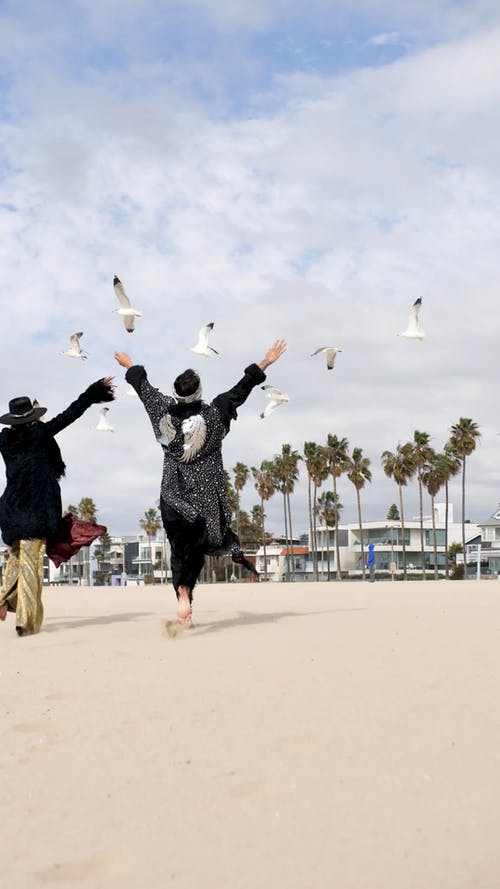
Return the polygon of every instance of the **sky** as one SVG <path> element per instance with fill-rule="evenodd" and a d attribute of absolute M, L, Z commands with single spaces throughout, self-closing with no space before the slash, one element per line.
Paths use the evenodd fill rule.
<path fill-rule="evenodd" d="M 63 505 L 91 496 L 111 534 L 136 534 L 143 512 L 158 502 L 162 456 L 140 401 L 125 396 L 124 372 L 112 358 L 117 349 L 146 367 L 151 383 L 169 395 L 174 377 L 189 365 L 200 371 L 206 401 L 231 387 L 278 336 L 288 340 L 287 354 L 268 371 L 268 382 L 289 394 L 290 402 L 261 421 L 266 395 L 257 388 L 242 408 L 223 447 L 228 471 L 239 461 L 254 467 L 278 453 L 285 442 L 302 452 L 305 441 L 325 442 L 328 432 L 345 438 L 370 458 L 373 478 L 361 493 L 364 520 L 383 519 L 397 496 L 397 486 L 383 474 L 380 455 L 411 439 L 416 429 L 430 433 L 432 446 L 440 451 L 460 416 L 477 421 L 482 440 L 468 462 L 466 517 L 475 523 L 491 515 L 500 499 L 500 421 L 497 404 L 498 298 L 500 223 L 500 10 L 496 1 L 408 0 L 234 0 L 230 5 L 220 0 L 65 0 L 0 1 L 0 284 L 2 299 L 0 334 L 0 407 L 19 394 L 34 397 L 55 416 L 95 379 L 116 373 L 117 399 L 109 408 L 115 434 L 96 433 L 97 406 L 57 437 L 68 469 L 63 484 Z M 116 273 L 143 316 L 128 335 L 118 314 L 111 281 Z M 294 532 L 308 530 L 305 467 L 293 499 Z M 414 300 L 421 295 L 423 342 L 399 338 Z M 220 354 L 208 360 L 190 352 L 199 328 L 213 321 L 212 344 Z M 343 477 L 338 484 L 344 522 L 356 521 L 355 488 Z M 268 530 L 283 533 L 281 501 L 278 494 L 266 506 Z M 86 362 L 63 356 L 74 331 L 82 331 Z M 343 348 L 332 373 L 313 351 L 328 344 Z M 412 483 L 405 492 L 406 517 L 418 515 L 418 488 Z M 258 500 L 250 480 L 241 496 L 247 510 Z M 450 486 L 456 520 L 460 520 L 460 482 Z"/>

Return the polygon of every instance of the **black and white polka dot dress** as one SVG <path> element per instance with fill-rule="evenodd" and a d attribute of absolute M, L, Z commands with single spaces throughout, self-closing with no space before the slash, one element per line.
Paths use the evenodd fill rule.
<path fill-rule="evenodd" d="M 229 391 L 217 396 L 209 405 L 202 402 L 195 419 L 191 424 L 196 433 L 191 440 L 197 441 L 186 458 L 188 450 L 186 424 L 181 417 L 169 412 L 177 403 L 174 397 L 164 395 L 150 384 L 144 367 L 136 365 L 127 370 L 126 379 L 134 387 L 142 401 L 152 424 L 155 436 L 161 443 L 164 453 L 163 470 L 161 484 L 161 499 L 169 508 L 189 522 L 193 522 L 201 516 L 205 519 L 208 537 L 207 552 L 216 552 L 231 546 L 228 531 L 230 523 L 230 514 L 226 494 L 226 482 L 222 459 L 222 441 L 229 431 L 231 420 L 237 419 L 237 409 L 247 398 L 254 387 L 265 380 L 265 374 L 255 363 L 245 369 L 243 378 Z"/>

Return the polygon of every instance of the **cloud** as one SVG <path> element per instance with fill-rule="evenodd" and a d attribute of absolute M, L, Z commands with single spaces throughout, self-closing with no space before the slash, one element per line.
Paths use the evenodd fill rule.
<path fill-rule="evenodd" d="M 240 460 L 254 466 L 278 452 L 285 441 L 302 450 L 304 440 L 324 440 L 329 431 L 345 436 L 372 459 L 374 478 L 362 496 L 367 515 L 382 517 L 397 493 L 380 468 L 380 453 L 411 437 L 415 428 L 429 430 L 438 449 L 459 416 L 473 416 L 485 431 L 480 449 L 470 458 L 470 503 L 476 519 L 489 513 L 497 444 L 494 414 L 496 331 L 491 319 L 496 299 L 500 201 L 497 151 L 500 30 L 470 33 L 438 45 L 432 27 L 428 46 L 392 63 L 331 74 L 330 70 L 272 75 L 266 59 L 245 48 L 244 65 L 266 68 L 268 80 L 252 93 L 251 110 L 212 100 L 228 70 L 214 59 L 162 54 L 145 29 L 138 38 L 140 52 L 130 53 L 128 40 L 103 62 L 107 26 L 118 7 L 109 1 L 87 14 L 82 5 L 72 4 L 49 45 L 35 30 L 41 19 L 11 18 L 1 52 L 11 71 L 2 130 L 4 180 L 0 280 L 7 302 L 0 338 L 1 398 L 4 404 L 17 393 L 34 394 L 55 413 L 94 379 L 116 369 L 111 353 L 124 349 L 146 366 L 155 385 L 168 391 L 176 373 L 193 362 L 202 373 L 207 397 L 228 388 L 277 335 L 289 339 L 288 355 L 269 373 L 270 381 L 290 394 L 291 403 L 261 422 L 262 392 L 252 394 L 224 446 L 227 467 Z M 139 405 L 113 404 L 114 436 L 95 436 L 90 415 L 66 432 L 61 443 L 68 465 L 64 501 L 93 495 L 111 531 L 133 533 L 138 516 L 158 498 L 161 457 Z M 224 20 L 222 5 L 201 10 L 222 28 L 270 29 L 283 13 L 280 4 L 241 4 Z M 114 312 L 113 275 L 117 273 L 144 314 L 130 337 Z M 423 295 L 422 322 L 428 336 L 424 343 L 408 343 L 396 338 L 417 295 Z M 204 362 L 187 351 L 199 326 L 214 320 L 214 340 L 222 357 Z M 377 34 L 391 35 L 385 20 L 419 18 L 417 4 L 397 17 L 392 4 L 372 4 L 365 30 L 379 14 Z M 309 353 L 331 340 L 345 348 L 331 375 Z M 88 362 L 71 362 L 60 354 L 74 330 L 83 330 Z M 117 27 L 121 38 L 146 8 L 129 2 Z M 307 528 L 304 478 L 295 499 L 297 531 Z M 92 43 L 75 60 L 70 53 L 77 24 Z M 355 519 L 355 495 L 346 481 L 341 494 L 346 519 Z M 146 4 L 152 23 L 169 20 L 159 3 Z M 281 530 L 279 497 L 269 503 L 271 525 Z M 22 60 L 33 52 L 35 76 L 27 77 Z M 207 102 L 192 84 L 215 85 Z M 493 10 L 484 3 L 477 7 L 479 25 Z M 416 491 L 408 489 L 409 515 L 416 512 Z M 42 4 L 48 27 L 55 12 L 53 4 Z M 244 506 L 254 501 L 251 485 L 244 491 Z"/>

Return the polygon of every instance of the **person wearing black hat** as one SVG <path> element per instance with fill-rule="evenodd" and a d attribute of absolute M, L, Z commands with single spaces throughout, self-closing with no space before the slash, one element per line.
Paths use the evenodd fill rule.
<path fill-rule="evenodd" d="M 4 541 L 10 549 L 0 593 L 0 620 L 5 620 L 8 611 L 15 612 L 17 632 L 21 637 L 39 632 L 43 621 L 42 589 L 43 583 L 43 560 L 45 553 L 46 541 L 57 536 L 62 517 L 62 507 L 59 481 L 65 472 L 65 465 L 54 436 L 78 419 L 92 404 L 114 400 L 112 375 L 92 383 L 67 409 L 47 422 L 39 422 L 48 410 L 26 396 L 13 398 L 9 403 L 9 411 L 0 417 L 0 424 L 11 427 L 0 432 L 0 452 L 5 462 L 6 474 L 6 487 L 0 499 L 0 530 Z"/>
<path fill-rule="evenodd" d="M 164 456 L 160 504 L 162 518 L 171 549 L 172 580 L 178 601 L 178 623 L 191 627 L 193 590 L 203 567 L 205 555 L 230 552 L 234 562 L 241 564 L 255 573 L 255 568 L 245 559 L 237 536 L 230 527 L 231 516 L 226 493 L 226 482 L 221 453 L 222 441 L 229 431 L 231 422 L 237 418 L 237 408 L 245 402 L 253 388 L 265 380 L 265 370 L 282 356 L 286 349 L 285 340 L 277 340 L 268 350 L 259 364 L 252 363 L 245 369 L 243 378 L 231 389 L 219 395 L 210 403 L 203 402 L 200 378 L 194 370 L 188 369 L 174 380 L 173 396 L 166 396 L 150 384 L 144 366 L 134 365 L 128 353 L 115 351 L 115 358 L 127 371 L 125 377 L 140 397 L 152 424 L 154 433 L 163 449 Z"/>

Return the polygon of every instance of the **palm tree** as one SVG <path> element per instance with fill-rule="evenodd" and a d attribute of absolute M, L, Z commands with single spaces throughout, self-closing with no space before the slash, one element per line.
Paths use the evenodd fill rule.
<path fill-rule="evenodd" d="M 149 539 L 150 547 L 150 553 L 151 573 L 154 583 L 153 545 L 153 540 L 155 537 L 162 524 L 161 518 L 156 508 L 150 508 L 145 511 L 143 518 L 138 521 L 140 526 Z"/>
<path fill-rule="evenodd" d="M 435 497 L 444 483 L 445 477 L 445 472 L 444 455 L 433 453 L 431 457 L 426 464 L 422 467 L 421 478 L 422 483 L 431 497 L 431 509 L 434 557 L 434 577 L 438 580 L 438 566 L 437 543 L 435 515 Z"/>
<path fill-rule="evenodd" d="M 462 542 L 464 562 L 464 577 L 467 578 L 467 568 L 465 538 L 465 521 L 466 457 L 473 453 L 477 443 L 481 436 L 476 422 L 469 418 L 461 417 L 458 422 L 451 427 L 450 443 L 455 453 L 461 458 L 462 464 Z"/>
<path fill-rule="evenodd" d="M 402 489 L 414 475 L 416 468 L 413 450 L 411 443 L 407 443 L 403 445 L 398 444 L 395 452 L 384 451 L 381 457 L 383 469 L 386 475 L 394 480 L 398 486 L 400 506 L 400 519 L 402 539 L 403 559 L 403 573 L 405 580 L 407 576 L 406 551 L 403 498 Z"/>
<path fill-rule="evenodd" d="M 338 502 L 337 489 L 337 479 L 346 471 L 347 467 L 348 450 L 349 444 L 347 438 L 338 438 L 336 435 L 328 434 L 325 448 L 325 452 L 327 457 L 329 472 L 332 476 L 333 480 L 333 492 Z M 340 546 L 339 547 L 338 521 L 341 513 L 337 513 L 337 518 L 334 531 L 334 536 L 336 552 L 336 574 L 337 580 L 341 580 Z"/>
<path fill-rule="evenodd" d="M 259 496 L 260 500 L 262 523 L 261 530 L 262 544 L 264 552 L 264 580 L 267 580 L 267 563 L 266 540 L 264 503 L 272 497 L 276 490 L 275 483 L 273 477 L 273 463 L 270 461 L 262 461 L 259 469 L 252 467 L 251 470 L 255 480 L 255 488 Z"/>
<path fill-rule="evenodd" d="M 249 469 L 244 463 L 239 462 L 233 467 L 234 479 L 234 488 L 236 492 L 237 498 L 236 523 L 236 530 L 239 538 L 241 534 L 240 523 L 241 492 L 248 479 L 249 473 Z M 241 565 L 237 565 L 238 576 L 241 580 Z"/>
<path fill-rule="evenodd" d="M 448 532 L 449 492 L 449 480 L 458 474 L 462 465 L 461 457 L 454 451 L 453 443 L 449 441 L 444 445 L 441 464 L 441 469 L 444 478 L 445 494 L 445 551 L 448 552 Z M 445 565 L 446 578 L 449 578 L 450 570 L 449 560 L 446 557 L 446 567 Z"/>
<path fill-rule="evenodd" d="M 423 517 L 423 502 L 422 473 L 423 467 L 432 460 L 433 450 L 429 444 L 430 436 L 428 433 L 415 430 L 412 442 L 416 468 L 419 493 L 419 513 L 421 554 L 422 568 L 422 580 L 426 580 L 425 565 L 425 553 L 424 540 Z"/>
<path fill-rule="evenodd" d="M 292 553 L 293 539 L 290 495 L 294 490 L 295 484 L 299 477 L 298 463 L 302 459 L 298 452 L 288 444 L 282 444 L 281 454 L 275 455 L 273 462 L 273 469 L 272 476 L 277 490 L 283 493 L 286 546 L 286 562 L 287 566 L 286 573 L 286 579 L 290 579 L 290 557 Z M 292 579 L 295 580 L 295 561 L 292 557 Z"/>
<path fill-rule="evenodd" d="M 357 504 L 361 543 L 362 569 L 363 581 L 365 578 L 365 562 L 363 533 L 361 510 L 360 491 L 364 486 L 366 481 L 370 482 L 372 477 L 369 458 L 363 457 L 362 448 L 354 447 L 348 463 L 347 476 L 356 489 Z"/>
<path fill-rule="evenodd" d="M 97 508 L 92 498 L 82 497 L 78 506 L 79 517 L 83 522 L 95 523 L 97 518 Z M 88 586 L 90 582 L 90 546 L 84 546 L 84 559 L 85 581 Z"/>
<path fill-rule="evenodd" d="M 327 477 L 328 473 L 328 464 L 323 447 L 319 446 L 314 442 L 304 442 L 304 455 L 306 467 L 308 475 L 308 494 L 309 520 L 311 543 L 311 548 L 313 560 L 313 575 L 316 582 L 319 578 L 318 567 L 318 553 L 316 535 L 316 519 L 317 513 L 316 506 L 318 489 Z"/>
<path fill-rule="evenodd" d="M 327 565 L 327 580 L 330 581 L 330 557 L 329 534 L 329 529 L 336 526 L 340 513 L 344 506 L 338 501 L 338 497 L 331 491 L 324 491 L 318 498 L 316 509 L 318 516 L 326 529 Z"/>

